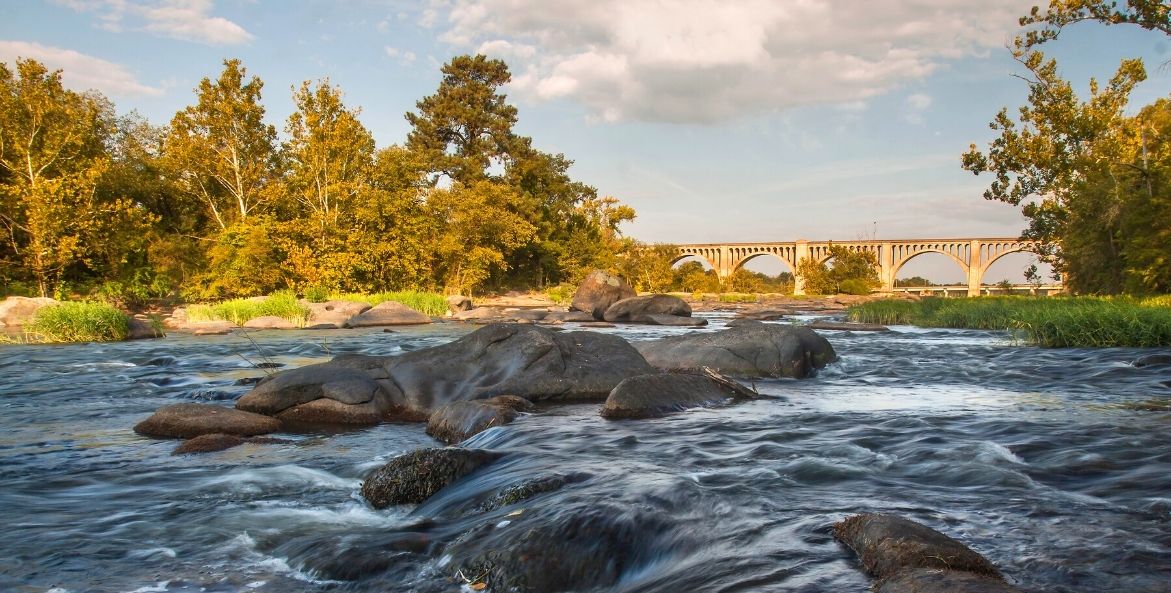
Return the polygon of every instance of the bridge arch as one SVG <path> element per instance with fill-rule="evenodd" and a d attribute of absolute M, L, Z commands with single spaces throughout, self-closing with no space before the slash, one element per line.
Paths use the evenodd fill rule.
<path fill-rule="evenodd" d="M 983 284 L 985 274 L 994 263 L 1005 256 L 1014 253 L 1028 252 L 1033 245 L 1031 242 L 1013 241 L 990 241 L 981 245 L 979 255 L 981 263 L 976 275 L 976 282 Z"/>
<path fill-rule="evenodd" d="M 948 250 L 937 247 L 934 243 L 925 248 L 913 252 L 896 261 L 889 272 L 892 282 L 898 278 L 898 274 L 903 267 L 911 261 L 923 255 L 932 254 L 941 254 L 945 256 L 957 265 L 962 272 L 965 278 L 970 274 L 970 265 L 964 260 L 959 258 L 955 253 Z"/>
<path fill-rule="evenodd" d="M 680 253 L 669 262 L 673 268 L 679 262 L 690 258 L 694 258 L 706 263 L 708 267 L 715 269 L 720 269 L 720 259 L 721 254 L 719 248 L 697 247 L 684 246 L 680 248 Z"/>
<path fill-rule="evenodd" d="M 751 261 L 759 258 L 772 256 L 787 266 L 791 272 L 795 272 L 796 268 L 794 256 L 794 248 L 790 246 L 764 246 L 753 248 L 737 248 L 732 250 L 732 272 L 742 268 Z"/>

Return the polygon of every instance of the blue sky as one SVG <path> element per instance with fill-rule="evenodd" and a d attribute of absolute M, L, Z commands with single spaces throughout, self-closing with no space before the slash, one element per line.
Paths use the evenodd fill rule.
<path fill-rule="evenodd" d="M 1000 107 L 1021 105 L 1028 91 L 1005 45 L 1017 31 L 1016 21 L 1034 2 L 1010 0 L 787 0 L 567 1 L 557 0 L 363 1 L 61 0 L 46 2 L 0 2 L 0 62 L 27 55 L 63 70 L 67 86 L 102 90 L 123 111 L 136 110 L 160 124 L 194 100 L 193 88 L 203 76 L 216 77 L 225 58 L 236 57 L 265 82 L 264 100 L 271 122 L 281 129 L 291 109 L 290 89 L 304 80 L 326 78 L 340 86 L 381 145 L 403 142 L 408 129 L 402 114 L 439 85 L 439 67 L 453 55 L 480 51 L 508 61 L 515 80 L 506 91 L 521 113 L 518 129 L 542 149 L 575 159 L 574 176 L 635 207 L 639 216 L 626 233 L 646 241 L 701 242 L 1018 235 L 1025 223 L 1015 208 L 980 198 L 987 181 L 962 171 L 958 157 L 972 141 L 983 146 L 993 137 L 987 125 Z M 1136 107 L 1171 93 L 1171 43 L 1166 36 L 1134 28 L 1084 24 L 1069 28 L 1045 51 L 1059 60 L 1063 74 L 1084 89 L 1090 77 L 1109 78 L 1123 57 L 1144 57 L 1150 76 L 1133 97 Z M 900 275 L 924 271 L 947 281 L 960 274 L 926 257 L 907 266 Z"/>

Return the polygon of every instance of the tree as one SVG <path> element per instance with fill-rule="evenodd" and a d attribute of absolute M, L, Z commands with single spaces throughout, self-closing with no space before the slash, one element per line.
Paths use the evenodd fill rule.
<path fill-rule="evenodd" d="M 164 148 L 164 154 L 182 189 L 202 202 L 220 230 L 247 219 L 272 198 L 272 188 L 268 187 L 278 173 L 275 128 L 264 123 L 265 108 L 260 104 L 263 82 L 256 76 L 245 82 L 246 70 L 238 59 L 223 61 L 224 68 L 216 82 L 204 77 L 196 89 L 197 103 L 175 114 Z"/>
<path fill-rule="evenodd" d="M 512 211 L 512 207 L 521 198 L 514 188 L 498 182 L 480 181 L 470 185 L 456 183 L 449 189 L 434 188 L 427 197 L 427 211 L 438 226 L 434 243 L 436 276 L 447 294 L 469 294 L 489 277 L 494 269 L 507 270 L 506 254 L 522 246 L 532 239 L 535 230 L 532 224 Z"/>
<path fill-rule="evenodd" d="M 1115 0 L 1051 0 L 1047 9 L 1043 14 L 1040 7 L 1034 6 L 1028 16 L 1020 18 L 1020 25 L 1044 24 L 1043 28 L 1026 32 L 1015 39 L 1015 47 L 1019 50 L 1030 50 L 1043 43 L 1057 38 L 1064 27 L 1077 22 L 1096 21 L 1107 25 L 1124 24 L 1133 24 L 1149 30 L 1155 30 L 1171 36 L 1171 6 L 1164 0 L 1127 0 L 1121 9 Z"/>
<path fill-rule="evenodd" d="M 674 277 L 673 262 L 678 258 L 679 250 L 677 246 L 670 244 L 656 244 L 650 245 L 631 239 L 626 239 L 618 256 L 617 270 L 619 274 L 629 280 L 638 292 L 662 292 L 670 290 Z"/>
<path fill-rule="evenodd" d="M 517 141 L 511 127 L 517 122 L 517 109 L 506 102 L 506 96 L 497 90 L 510 81 L 511 76 L 505 63 L 482 55 L 470 56 L 456 56 L 441 68 L 444 76 L 436 93 L 417 102 L 418 113 L 408 112 L 405 116 L 412 127 L 407 139 L 406 147 L 422 156 L 432 174 L 432 185 L 445 175 L 450 181 L 467 185 L 485 179 L 490 165 L 501 162 L 509 156 Z"/>
<path fill-rule="evenodd" d="M 870 290 L 881 286 L 878 273 L 879 264 L 876 256 L 873 252 L 862 250 L 852 250 L 844 246 L 831 244 L 828 248 L 829 258 L 833 263 L 832 267 L 807 257 L 798 262 L 796 275 L 803 280 L 805 292 L 811 294 L 835 294 L 844 292 L 851 294 L 869 294 Z"/>
<path fill-rule="evenodd" d="M 82 277 L 101 269 L 104 262 L 120 260 L 134 243 L 114 243 L 118 237 L 141 235 L 152 217 L 133 203 L 118 196 L 99 195 L 98 184 L 111 164 L 106 146 L 112 127 L 112 106 L 98 94 L 80 94 L 63 89 L 60 71 L 49 71 L 36 60 L 17 59 L 15 72 L 0 63 L 0 222 L 5 236 L 4 276 L 31 279 L 43 297 L 60 288 L 67 272 Z M 109 248 L 104 254 L 99 251 L 105 243 Z"/>

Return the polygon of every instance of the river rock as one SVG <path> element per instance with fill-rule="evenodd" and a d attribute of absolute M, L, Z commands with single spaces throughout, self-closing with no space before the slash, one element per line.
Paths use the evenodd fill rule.
<path fill-rule="evenodd" d="M 246 411 L 275 416 L 290 422 L 365 425 L 376 424 L 402 407 L 402 393 L 383 374 L 378 381 L 371 374 L 335 361 L 282 371 L 264 378 L 252 390 L 237 401 L 236 408 Z"/>
<path fill-rule="evenodd" d="M 472 299 L 466 296 L 460 295 L 450 295 L 446 297 L 446 301 L 450 309 L 453 313 L 463 311 L 471 310 L 473 307 Z"/>
<path fill-rule="evenodd" d="M 0 302 L 0 323 L 7 327 L 22 326 L 31 321 L 38 310 L 46 306 L 52 306 L 60 304 L 56 299 L 42 297 L 31 297 L 10 296 Z"/>
<path fill-rule="evenodd" d="M 881 582 L 876 589 L 876 593 L 1024 593 L 1019 589 L 997 578 L 969 572 L 921 568 L 900 573 Z"/>
<path fill-rule="evenodd" d="M 432 319 L 428 316 L 405 305 L 394 301 L 385 301 L 349 319 L 346 323 L 346 327 L 354 328 L 365 327 L 426 324 L 432 323 Z"/>
<path fill-rule="evenodd" d="M 589 505 L 566 509 L 560 507 L 548 512 L 534 509 L 509 519 L 503 526 L 495 520 L 483 524 L 465 534 L 446 550 L 452 558 L 450 569 L 453 575 L 463 575 L 477 580 L 472 586 L 486 585 L 489 590 L 522 593 L 548 593 L 568 591 L 590 591 L 611 587 L 625 575 L 630 574 L 666 552 L 658 541 L 667 524 L 655 516 L 636 510 L 598 502 Z"/>
<path fill-rule="evenodd" d="M 959 571 L 1000 579 L 1000 574 L 988 560 L 962 543 L 935 530 L 905 518 L 882 514 L 862 514 L 847 518 L 833 526 L 833 535 L 857 554 L 866 572 L 879 579 L 886 579 L 912 569 L 929 569 Z"/>
<path fill-rule="evenodd" d="M 236 435 L 220 433 L 212 433 L 198 436 L 185 441 L 172 451 L 172 455 L 177 455 L 197 453 L 217 452 L 238 446 L 247 442 L 244 437 Z"/>
<path fill-rule="evenodd" d="M 281 429 L 281 421 L 261 414 L 214 405 L 181 403 L 164 406 L 159 409 L 150 417 L 134 426 L 134 432 L 147 436 L 169 438 L 191 438 L 206 434 L 220 433 L 234 435 L 248 436 L 271 433 Z"/>
<path fill-rule="evenodd" d="M 811 329 L 820 330 L 860 331 L 877 332 L 891 331 L 885 325 L 874 324 L 818 320 L 807 324 Z"/>
<path fill-rule="evenodd" d="M 605 312 L 611 305 L 623 299 L 638 296 L 634 289 L 623 279 L 597 269 L 586 277 L 576 291 L 571 303 L 571 310 L 589 313 L 596 320 L 602 320 Z"/>
<path fill-rule="evenodd" d="M 250 319 L 243 324 L 243 328 L 254 329 L 294 329 L 298 326 L 289 320 L 282 317 L 268 315 Z"/>
<path fill-rule="evenodd" d="M 500 426 L 512 422 L 521 412 L 532 409 L 532 403 L 521 397 L 505 395 L 482 400 L 454 402 L 440 407 L 433 412 L 428 421 L 426 432 L 437 439 L 449 444 L 461 442 L 474 435 L 493 426 Z"/>
<path fill-rule="evenodd" d="M 381 509 L 392 505 L 421 503 L 448 485 L 502 456 L 498 453 L 491 451 L 450 447 L 419 450 L 396 457 L 367 475 L 361 489 L 362 496 L 375 508 Z"/>
<path fill-rule="evenodd" d="M 1132 364 L 1135 367 L 1139 368 L 1153 366 L 1171 365 L 1171 353 L 1156 353 L 1142 356 L 1134 360 Z"/>
<path fill-rule="evenodd" d="M 658 373 L 632 377 L 624 380 L 611 391 L 601 410 L 601 416 L 610 419 L 625 419 L 657 417 L 691 408 L 720 404 L 735 398 L 753 398 L 756 394 L 724 377 L 685 373 Z"/>
<path fill-rule="evenodd" d="M 384 359 L 384 368 L 403 391 L 408 408 L 427 413 L 447 403 L 482 399 L 502 395 L 516 395 L 535 402 L 543 400 L 604 399 L 617 384 L 627 377 L 655 372 L 630 344 L 620 337 L 588 331 L 560 332 L 536 325 L 492 324 L 483 327 L 453 342 Z"/>
<path fill-rule="evenodd" d="M 692 313 L 690 306 L 683 300 L 674 296 L 662 294 L 639 296 L 623 299 L 616 302 L 607 309 L 603 315 L 603 319 L 608 322 L 623 322 L 646 323 L 650 316 L 658 315 L 667 316 L 690 317 Z"/>
<path fill-rule="evenodd" d="M 156 328 L 155 324 L 148 320 L 135 317 L 130 317 L 128 320 L 128 330 L 126 340 L 152 339 L 166 336 L 163 332 Z"/>
<path fill-rule="evenodd" d="M 218 320 L 212 321 L 189 323 L 183 328 L 193 331 L 194 335 L 200 336 L 207 335 L 225 335 L 230 333 L 238 327 L 230 321 Z"/>
<path fill-rule="evenodd" d="M 742 378 L 777 377 L 805 378 L 838 358 L 826 339 L 807 327 L 763 323 L 758 321 L 738 320 L 736 325 L 718 332 L 706 333 L 692 333 L 655 340 L 635 342 L 635 346 L 649 363 L 663 370 L 696 370 L 708 367 L 726 375 Z"/>
<path fill-rule="evenodd" d="M 343 300 L 333 300 L 318 303 L 302 302 L 310 311 L 307 323 L 307 328 L 317 328 L 324 329 L 332 327 L 338 328 L 343 327 L 351 318 L 372 308 L 369 303 Z"/>
<path fill-rule="evenodd" d="M 542 321 L 546 323 L 562 323 L 573 322 L 580 323 L 587 322 L 585 323 L 596 321 L 591 313 L 580 311 L 550 311 L 544 317 Z"/>
<path fill-rule="evenodd" d="M 642 317 L 640 322 L 652 325 L 656 325 L 678 327 L 691 327 L 696 328 L 708 325 L 708 320 L 701 318 L 670 315 L 650 314 Z"/>

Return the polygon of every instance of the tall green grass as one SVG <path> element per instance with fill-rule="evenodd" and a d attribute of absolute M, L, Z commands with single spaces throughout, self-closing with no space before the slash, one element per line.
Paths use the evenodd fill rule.
<path fill-rule="evenodd" d="M 66 302 L 59 305 L 47 306 L 38 310 L 30 323 L 23 328 L 33 341 L 60 342 L 98 342 L 123 340 L 128 336 L 128 317 L 112 305 L 96 302 Z"/>
<path fill-rule="evenodd" d="M 756 294 L 738 293 L 721 293 L 718 297 L 719 302 L 726 303 L 744 303 L 755 302 L 758 300 Z"/>
<path fill-rule="evenodd" d="M 447 313 L 449 309 L 446 299 L 442 294 L 416 291 L 397 291 L 366 294 L 349 293 L 332 295 L 334 300 L 344 300 L 369 303 L 371 305 L 377 305 L 383 302 L 390 301 L 398 302 L 427 315 L 434 316 L 441 316 Z"/>
<path fill-rule="evenodd" d="M 288 320 L 297 326 L 302 326 L 307 322 L 310 312 L 308 308 L 300 303 L 292 292 L 281 291 L 262 299 L 235 299 L 209 305 L 193 305 L 188 308 L 188 319 L 195 322 L 202 321 L 225 320 L 240 326 L 252 319 L 264 316 L 277 316 Z"/>
<path fill-rule="evenodd" d="M 852 306 L 848 311 L 850 320 L 864 323 L 905 324 L 932 327 L 1011 330 L 1024 341 L 1044 347 L 1152 347 L 1171 346 L 1171 307 L 1160 305 L 1158 299 L 1142 300 L 1124 297 L 979 297 L 953 299 L 929 298 L 918 301 L 886 300 L 873 301 Z"/>

